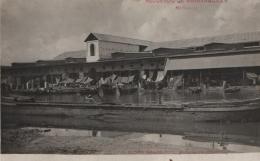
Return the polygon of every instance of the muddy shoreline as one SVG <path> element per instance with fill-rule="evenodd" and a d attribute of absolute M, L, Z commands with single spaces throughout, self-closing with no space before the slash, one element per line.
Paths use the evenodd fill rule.
<path fill-rule="evenodd" d="M 109 119 L 103 115 L 94 115 L 85 118 L 81 117 L 36 116 L 34 115 L 5 115 L 2 118 L 2 153 L 13 154 L 11 153 L 28 154 L 32 153 L 37 154 L 176 154 L 183 153 L 187 154 L 192 153 L 216 153 L 237 152 L 223 148 L 224 149 L 215 149 L 202 147 L 181 145 L 173 145 L 166 143 L 137 140 L 132 139 L 151 134 L 158 136 L 171 135 L 177 135 L 185 139 L 212 143 L 212 139 L 219 144 L 223 144 L 233 142 L 253 146 L 260 146 L 260 122 L 252 123 L 233 123 L 229 122 L 199 123 L 177 123 L 169 121 L 151 120 L 130 120 L 115 119 Z M 96 137 L 85 135 L 84 131 L 97 131 L 128 133 L 125 135 L 121 135 L 113 137 Z M 72 129 L 79 131 L 74 135 L 66 135 Z M 56 127 L 59 131 L 54 135 L 48 135 L 54 131 Z M 169 141 L 169 143 L 174 143 L 174 141 Z"/>
<path fill-rule="evenodd" d="M 206 153 L 204 154 L 213 153 L 223 153 L 232 152 L 225 149 L 221 150 L 212 149 L 196 147 L 191 147 L 179 146 L 167 144 L 157 143 L 146 141 L 135 141 L 134 138 L 138 137 L 143 135 L 140 133 L 132 133 L 124 135 L 120 135 L 113 137 L 102 137 L 80 136 L 75 135 L 71 136 L 45 135 L 53 129 L 45 128 L 34 128 L 29 128 L 31 129 L 23 128 L 10 128 L 2 129 L 2 153 L 9 154 L 17 153 L 18 154 L 82 154 L 183 154 L 181 153 L 189 154 Z"/>

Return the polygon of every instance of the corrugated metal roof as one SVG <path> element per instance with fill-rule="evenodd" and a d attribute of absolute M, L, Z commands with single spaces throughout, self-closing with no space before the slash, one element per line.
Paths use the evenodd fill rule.
<path fill-rule="evenodd" d="M 160 42 L 154 42 L 142 40 L 123 37 L 110 35 L 106 34 L 92 33 L 87 37 L 85 41 L 91 36 L 93 39 L 93 35 L 96 39 L 100 40 L 122 43 L 141 45 L 148 46 L 145 50 L 146 51 L 151 51 L 155 49 L 162 48 L 172 48 L 179 49 L 192 47 L 201 46 L 212 43 L 226 43 L 224 44 L 238 43 L 247 42 L 260 41 L 260 31 L 255 31 L 257 32 L 240 33 L 225 35 L 216 36 L 210 37 L 204 37 L 188 39 L 170 41 Z M 84 50 L 78 50 L 80 51 L 75 51 L 65 52 L 55 57 L 54 60 L 63 60 L 69 57 L 74 58 L 85 58 L 86 56 L 86 51 Z"/>
<path fill-rule="evenodd" d="M 260 66 L 260 61 L 258 61 L 260 58 L 260 54 L 256 53 L 257 54 L 253 54 L 233 55 L 229 55 L 206 57 L 198 57 L 179 59 L 168 59 L 166 63 L 165 70 L 182 70 L 201 69 L 219 68 L 223 68 L 242 67 L 247 67 Z"/>
<path fill-rule="evenodd" d="M 57 55 L 59 56 L 54 57 L 54 60 L 63 60 L 70 57 L 73 58 L 86 58 L 86 51 L 84 50 L 80 50 L 76 51 L 73 51 L 65 52 L 61 54 Z"/>
<path fill-rule="evenodd" d="M 226 35 L 222 35 L 209 37 L 203 37 L 188 39 L 179 40 L 169 41 L 154 43 L 148 47 L 145 51 L 150 51 L 154 49 L 162 47 L 167 48 L 184 48 L 201 46 L 212 43 L 223 43 L 227 44 L 238 43 L 247 42 L 260 41 L 260 31 L 257 31 L 255 32 L 239 33 Z"/>
<path fill-rule="evenodd" d="M 88 38 L 91 36 L 94 36 L 99 40 L 107 41 L 112 42 L 124 43 L 128 44 L 141 45 L 148 46 L 152 44 L 152 43 L 153 42 L 144 40 L 129 38 L 125 37 L 117 36 L 106 34 L 95 33 L 91 33 L 86 39 L 85 42 L 89 40 Z"/>

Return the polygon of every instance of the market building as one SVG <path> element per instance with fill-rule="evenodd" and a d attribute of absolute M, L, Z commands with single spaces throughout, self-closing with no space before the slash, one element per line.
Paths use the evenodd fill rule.
<path fill-rule="evenodd" d="M 39 60 L 35 62 L 25 63 L 14 62 L 11 66 L 1 67 L 1 78 L 2 82 L 7 83 L 12 89 L 23 90 L 42 88 L 48 88 L 51 84 L 64 83 L 82 82 L 88 83 L 88 79 L 82 80 L 90 77 L 94 85 L 101 79 L 111 77 L 111 75 L 122 77 L 127 77 L 134 76 L 136 81 L 143 80 L 150 82 L 160 82 L 164 81 L 168 86 L 172 85 L 185 87 L 194 86 L 222 86 L 224 81 L 233 86 L 237 86 L 246 85 L 255 86 L 260 84 L 260 32 L 242 33 L 211 37 L 206 37 L 172 41 L 164 42 L 154 42 L 116 36 L 94 33 L 89 34 L 85 40 L 86 46 L 86 50 L 67 52 L 57 56 L 52 60 Z"/>

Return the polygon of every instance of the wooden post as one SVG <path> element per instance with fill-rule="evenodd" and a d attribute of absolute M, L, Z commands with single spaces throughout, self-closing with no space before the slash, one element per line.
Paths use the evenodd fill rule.
<path fill-rule="evenodd" d="M 34 78 L 33 77 L 31 84 L 32 82 L 31 86 L 31 89 L 34 89 Z"/>
<path fill-rule="evenodd" d="M 199 84 L 201 87 L 202 79 L 202 72 L 200 70 L 199 75 Z"/>
<path fill-rule="evenodd" d="M 243 83 L 241 84 L 245 85 L 245 70 L 243 68 Z"/>
<path fill-rule="evenodd" d="M 183 76 L 183 91 L 185 86 L 184 84 L 185 84 L 184 72 L 182 72 Z"/>
<path fill-rule="evenodd" d="M 29 88 L 29 81 L 26 81 L 26 90 L 30 89 Z"/>

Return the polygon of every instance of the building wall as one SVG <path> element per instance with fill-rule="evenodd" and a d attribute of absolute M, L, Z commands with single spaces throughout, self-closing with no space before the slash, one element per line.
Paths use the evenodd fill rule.
<path fill-rule="evenodd" d="M 151 60 L 147 59 L 148 60 L 142 59 L 144 60 L 137 60 L 125 61 L 107 62 L 95 64 L 96 65 L 92 67 L 95 68 L 97 72 L 110 72 L 119 71 L 123 71 L 146 70 L 163 70 L 165 65 L 165 63 L 164 59 L 160 59 L 156 60 L 156 59 Z"/>
<path fill-rule="evenodd" d="M 127 44 L 115 42 L 102 41 L 98 40 L 94 40 L 92 41 L 88 41 L 87 43 L 86 52 L 86 56 L 87 62 L 95 62 L 99 60 L 99 59 L 103 59 L 112 58 L 111 53 L 118 52 L 138 52 L 140 48 L 140 46 L 138 45 Z M 90 45 L 93 44 L 95 45 L 95 56 L 91 56 L 90 49 Z"/>
<path fill-rule="evenodd" d="M 24 88 L 27 81 L 34 79 L 45 80 L 47 79 L 47 82 L 51 83 L 55 82 L 55 77 L 63 78 L 67 78 L 72 75 L 76 76 L 75 75 L 79 76 L 83 73 L 88 74 L 92 69 L 100 75 L 103 73 L 109 73 L 120 72 L 121 74 L 125 74 L 129 71 L 146 70 L 163 70 L 165 65 L 165 59 L 141 59 L 139 60 L 135 60 L 113 61 L 100 62 L 86 63 L 69 63 L 61 65 L 50 65 L 30 67 L 19 68 L 11 69 L 7 72 L 5 72 L 5 79 L 10 83 L 14 84 L 15 86 L 19 84 Z"/>
<path fill-rule="evenodd" d="M 94 62 L 100 59 L 100 52 L 99 41 L 97 40 L 92 40 L 94 41 L 89 41 L 87 42 L 86 53 L 86 58 L 87 62 Z M 95 52 L 95 55 L 93 56 L 91 56 L 90 46 L 93 44 L 94 46 L 95 51 L 94 49 Z"/>

